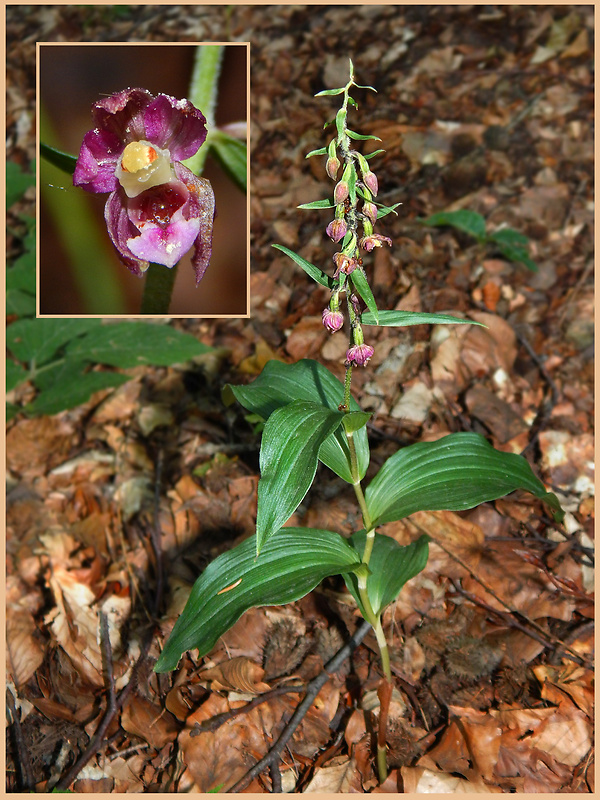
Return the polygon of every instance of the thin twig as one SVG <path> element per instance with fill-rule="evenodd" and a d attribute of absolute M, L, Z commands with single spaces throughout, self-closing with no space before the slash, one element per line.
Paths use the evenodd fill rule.
<path fill-rule="evenodd" d="M 268 767 L 279 763 L 281 754 L 300 723 L 310 708 L 320 690 L 341 665 L 357 647 L 370 629 L 371 625 L 367 622 L 363 621 L 352 637 L 325 666 L 323 671 L 306 686 L 306 695 L 296 709 L 277 741 L 264 758 L 258 762 L 235 784 L 227 792 L 232 793 L 241 792 L 253 779 Z"/>
<path fill-rule="evenodd" d="M 12 720 L 12 729 L 16 751 L 14 761 L 18 772 L 20 776 L 20 788 L 22 792 L 30 792 L 34 790 L 35 780 L 30 759 L 30 750 L 25 744 L 18 711 L 16 707 L 15 700 L 11 690 L 7 687 L 6 694 L 7 704 Z"/>
<path fill-rule="evenodd" d="M 303 692 L 307 689 L 305 684 L 300 685 L 280 686 L 261 694 L 251 701 L 242 707 L 233 709 L 216 715 L 200 723 L 196 722 L 194 728 L 190 733 L 190 737 L 194 737 L 206 732 L 214 732 L 225 723 L 239 715 L 248 713 L 256 707 L 261 704 L 268 701 L 277 696 L 292 692 Z"/>

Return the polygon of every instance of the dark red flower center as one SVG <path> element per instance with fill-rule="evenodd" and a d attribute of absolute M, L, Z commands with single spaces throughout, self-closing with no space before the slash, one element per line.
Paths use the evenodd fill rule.
<path fill-rule="evenodd" d="M 132 201 L 132 205 L 140 216 L 140 221 L 154 223 L 164 227 L 168 225 L 176 211 L 183 206 L 187 199 L 187 191 L 182 184 L 164 184 L 144 192 Z"/>

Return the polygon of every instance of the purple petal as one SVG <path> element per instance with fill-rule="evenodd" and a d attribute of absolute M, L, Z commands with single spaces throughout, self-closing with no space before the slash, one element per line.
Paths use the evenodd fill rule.
<path fill-rule="evenodd" d="M 102 130 L 113 133 L 121 142 L 126 143 L 145 138 L 143 111 L 153 100 L 153 96 L 148 90 L 137 88 L 129 88 L 96 102 L 92 107 L 92 116 L 96 127 Z"/>
<path fill-rule="evenodd" d="M 173 166 L 176 176 L 185 183 L 191 194 L 186 213 L 194 214 L 199 221 L 199 229 L 195 243 L 195 249 L 192 260 L 196 275 L 196 287 L 203 276 L 210 261 L 212 250 L 213 221 L 216 214 L 214 193 L 210 183 L 207 179 L 196 177 L 188 168 L 176 162 Z"/>
<path fill-rule="evenodd" d="M 128 240 L 133 236 L 137 235 L 138 231 L 129 218 L 126 204 L 127 198 L 120 186 L 119 189 L 110 195 L 105 207 L 105 218 L 109 235 L 112 242 L 116 249 L 120 259 L 134 275 L 141 277 L 148 268 L 150 262 L 134 257 L 127 245 Z"/>
<path fill-rule="evenodd" d="M 109 132 L 96 129 L 85 134 L 73 176 L 73 185 L 80 186 L 87 191 L 98 193 L 111 192 L 117 188 L 117 180 L 115 176 L 115 169 L 123 149 L 123 145 L 115 134 Z"/>
<path fill-rule="evenodd" d="M 159 94 L 148 106 L 144 111 L 145 137 L 149 142 L 170 150 L 172 161 L 182 161 L 194 155 L 206 139 L 206 120 L 203 114 L 190 103 L 188 99 L 177 100 L 169 95 Z"/>
<path fill-rule="evenodd" d="M 178 211 L 172 221 L 165 227 L 150 222 L 144 223 L 140 235 L 126 241 L 130 251 L 138 259 L 165 265 L 170 268 L 178 262 L 192 246 L 198 234 L 200 223 L 198 219 L 175 219 L 182 214 Z"/>

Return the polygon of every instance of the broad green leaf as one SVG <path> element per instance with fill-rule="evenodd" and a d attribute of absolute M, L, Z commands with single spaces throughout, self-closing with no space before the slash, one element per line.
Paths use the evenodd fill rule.
<path fill-rule="evenodd" d="M 370 574 L 367 579 L 367 591 L 371 605 L 376 615 L 380 614 L 389 604 L 395 600 L 406 583 L 425 568 L 428 558 L 428 537 L 423 535 L 410 545 L 402 546 L 389 536 L 375 534 L 375 540 L 369 563 Z M 364 617 L 365 613 L 358 590 L 358 580 L 352 572 L 343 576 L 348 589 L 356 600 Z M 349 541 L 362 557 L 366 542 L 366 531 L 359 531 L 351 536 Z"/>
<path fill-rule="evenodd" d="M 538 272 L 538 268 L 534 261 L 530 258 L 528 248 L 529 241 L 528 237 L 513 229 L 505 228 L 497 231 L 488 236 L 488 242 L 493 243 L 497 246 L 503 256 L 511 261 L 523 263 L 529 270 Z"/>
<path fill-rule="evenodd" d="M 21 167 L 15 162 L 10 160 L 6 162 L 6 209 L 10 208 L 16 201 L 20 199 L 28 188 L 35 185 L 35 174 L 22 171 Z"/>
<path fill-rule="evenodd" d="M 279 244 L 272 244 L 272 247 L 279 250 L 287 255 L 299 265 L 313 280 L 329 289 L 333 288 L 334 283 L 333 279 L 321 270 L 293 251 Z"/>
<path fill-rule="evenodd" d="M 324 199 L 302 204 L 296 207 L 304 210 L 325 209 L 335 208 L 335 204 L 329 199 Z"/>
<path fill-rule="evenodd" d="M 434 442 L 419 443 L 403 448 L 388 459 L 367 488 L 365 498 L 374 527 L 390 521 L 400 520 L 419 510 L 466 510 L 485 502 L 500 498 L 518 489 L 527 490 L 550 506 L 556 519 L 561 520 L 564 514 L 555 495 L 547 492 L 542 482 L 534 475 L 527 460 L 522 456 L 496 450 L 479 434 L 465 432 L 448 435 Z"/>
<path fill-rule="evenodd" d="M 164 366 L 187 361 L 211 351 L 210 347 L 198 341 L 194 336 L 179 331 L 170 326 L 143 322 L 124 322 L 104 325 L 89 334 L 71 343 L 67 349 L 67 354 L 72 358 L 86 359 L 95 363 L 106 364 L 122 368 L 129 368 L 145 364 L 160 365 Z"/>
<path fill-rule="evenodd" d="M 367 279 L 363 271 L 359 267 L 350 274 L 349 278 L 357 292 L 361 297 L 363 299 L 376 322 L 375 324 L 378 324 L 378 316 L 379 312 L 371 289 Z"/>
<path fill-rule="evenodd" d="M 44 143 L 40 143 L 40 154 L 43 158 L 56 167 L 72 175 L 74 172 L 77 161 L 76 157 L 61 151 Z"/>
<path fill-rule="evenodd" d="M 348 136 L 352 139 L 357 140 L 368 140 L 383 141 L 379 137 L 372 135 L 362 135 L 348 129 L 347 128 L 346 132 Z"/>
<path fill-rule="evenodd" d="M 78 362 L 79 371 L 73 370 L 66 364 L 56 371 L 56 380 L 50 387 L 40 392 L 33 402 L 26 406 L 25 410 L 28 414 L 43 415 L 51 415 L 77 406 L 87 402 L 94 393 L 102 389 L 111 388 L 121 385 L 131 379 L 129 376 L 120 373 L 112 372 L 83 371 L 84 365 Z"/>
<path fill-rule="evenodd" d="M 28 379 L 29 375 L 28 371 L 20 364 L 19 364 L 9 359 L 5 361 L 6 373 L 6 392 L 10 392 L 19 384 Z"/>
<path fill-rule="evenodd" d="M 432 215 L 426 219 L 419 221 L 423 224 L 430 226 L 450 226 L 463 231 L 471 235 L 480 241 L 484 240 L 486 236 L 485 225 L 485 220 L 480 214 L 463 208 L 462 210 L 450 212 L 440 212 Z"/>
<path fill-rule="evenodd" d="M 378 322 L 372 313 L 367 311 L 360 315 L 360 320 L 363 325 L 396 326 L 402 327 L 423 324 L 472 324 L 486 327 L 482 323 L 443 314 L 388 310 L 378 310 Z"/>
<path fill-rule="evenodd" d="M 281 605 L 298 600 L 314 589 L 325 577 L 350 571 L 358 565 L 360 560 L 356 552 L 339 534 L 324 530 L 301 528 L 285 528 L 275 533 L 270 539 L 267 547 L 257 557 L 255 535 L 211 562 L 196 582 L 183 612 L 177 621 L 161 655 L 154 668 L 156 672 L 165 672 L 175 669 L 183 653 L 190 649 L 198 649 L 200 658 L 210 652 L 219 638 L 250 608 L 271 605 Z"/>
<path fill-rule="evenodd" d="M 257 553 L 261 551 L 269 538 L 290 518 L 307 493 L 313 481 L 317 469 L 319 450 L 324 441 L 341 425 L 343 412 L 332 410 L 318 403 L 304 400 L 296 400 L 278 409 L 269 416 L 263 432 L 260 453 L 260 469 L 261 475 L 258 486 L 257 523 Z"/>
<path fill-rule="evenodd" d="M 296 400 L 308 400 L 318 402 L 330 409 L 337 411 L 344 398 L 344 385 L 322 365 L 314 360 L 305 359 L 291 365 L 274 360 L 268 362 L 260 375 L 249 386 L 229 385 L 224 389 L 224 397 L 227 403 L 227 395 L 230 391 L 244 408 L 259 415 L 264 419 L 268 419 L 275 410 Z M 341 478 L 349 483 L 353 483 L 350 467 L 350 456 L 346 436 L 340 427 L 324 441 L 319 452 L 319 459 Z M 365 427 L 354 433 L 354 441 L 357 453 L 359 477 L 364 478 L 370 459 L 368 441 Z M 361 412 L 360 407 L 352 397 L 350 404 L 350 412 Z"/>
<path fill-rule="evenodd" d="M 41 318 L 18 320 L 9 326 L 6 332 L 7 346 L 16 358 L 24 362 L 33 363 L 38 367 L 44 364 L 52 358 L 60 348 L 75 338 L 101 326 L 101 319 Z"/>
<path fill-rule="evenodd" d="M 217 161 L 223 170 L 242 192 L 247 193 L 247 148 L 246 143 L 231 136 L 222 131 L 217 130 L 212 133 L 210 140 L 210 151 Z"/>
<path fill-rule="evenodd" d="M 310 153 L 306 154 L 305 158 L 309 158 L 313 156 L 318 156 L 327 155 L 328 151 L 327 147 L 322 147 L 309 152 Z"/>

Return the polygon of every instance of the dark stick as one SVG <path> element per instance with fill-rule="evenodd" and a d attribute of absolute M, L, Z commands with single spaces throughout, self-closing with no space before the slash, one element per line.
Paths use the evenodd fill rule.
<path fill-rule="evenodd" d="M 363 621 L 352 637 L 325 666 L 322 672 L 307 685 L 306 695 L 296 709 L 279 738 L 265 757 L 258 762 L 236 783 L 226 792 L 231 793 L 241 792 L 251 781 L 255 777 L 267 768 L 279 763 L 281 754 L 300 723 L 310 708 L 319 691 L 361 642 L 371 627 L 370 623 Z"/>
<path fill-rule="evenodd" d="M 18 711 L 16 708 L 15 701 L 11 690 L 7 688 L 6 697 L 8 709 L 12 718 L 12 729 L 16 751 L 15 764 L 20 776 L 20 787 L 22 792 L 29 792 L 34 791 L 35 781 L 31 764 L 29 749 L 25 744 Z"/>

